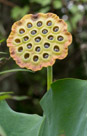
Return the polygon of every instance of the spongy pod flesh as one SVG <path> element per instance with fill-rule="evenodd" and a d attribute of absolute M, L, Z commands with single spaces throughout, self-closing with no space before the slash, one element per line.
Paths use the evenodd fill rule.
<path fill-rule="evenodd" d="M 34 15 L 32 14 L 25 15 L 22 19 L 14 23 L 12 27 L 11 32 L 7 40 L 7 45 L 9 48 L 10 54 L 11 56 L 16 62 L 20 67 L 30 69 L 33 71 L 37 71 L 42 69 L 44 67 L 52 66 L 55 62 L 56 59 L 64 59 L 68 54 L 68 46 L 71 44 L 72 40 L 72 36 L 67 30 L 67 24 L 55 14 L 51 13 L 43 14 L 44 13 L 39 13 Z"/>

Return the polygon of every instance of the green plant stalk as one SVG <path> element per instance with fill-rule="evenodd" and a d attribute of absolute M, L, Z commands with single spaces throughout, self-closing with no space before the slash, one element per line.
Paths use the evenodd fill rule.
<path fill-rule="evenodd" d="M 51 84 L 53 80 L 53 70 L 52 66 L 48 66 L 50 67 L 47 67 L 47 91 L 49 91 Z"/>

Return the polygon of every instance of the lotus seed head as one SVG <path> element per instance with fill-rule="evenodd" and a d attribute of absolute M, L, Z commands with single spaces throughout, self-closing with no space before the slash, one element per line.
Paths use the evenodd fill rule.
<path fill-rule="evenodd" d="M 67 24 L 61 19 L 56 15 L 52 13 L 42 14 L 44 13 L 39 13 L 37 14 L 30 14 L 26 15 L 20 20 L 14 23 L 12 27 L 12 30 L 7 40 L 7 45 L 9 48 L 10 54 L 11 56 L 16 62 L 20 67 L 30 69 L 33 71 L 37 71 L 42 69 L 44 67 L 52 66 L 55 62 L 56 59 L 63 59 L 67 56 L 68 52 L 68 47 L 71 43 L 72 42 L 72 38 L 71 34 L 67 31 Z"/>

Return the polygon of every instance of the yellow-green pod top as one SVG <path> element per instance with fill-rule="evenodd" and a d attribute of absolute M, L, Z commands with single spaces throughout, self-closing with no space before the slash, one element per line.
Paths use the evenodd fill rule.
<path fill-rule="evenodd" d="M 30 69 L 34 71 L 37 71 L 43 68 L 44 67 L 52 66 L 55 62 L 56 59 L 63 59 L 67 56 L 68 52 L 68 47 L 71 43 L 72 42 L 72 38 L 71 34 L 67 31 L 67 24 L 63 21 L 65 20 L 59 19 L 59 17 L 58 16 L 52 13 L 42 14 L 44 13 L 39 13 L 34 15 L 32 14 L 25 15 L 22 19 L 14 23 L 12 27 L 12 30 L 7 40 L 7 45 L 9 48 L 10 54 L 11 56 L 16 62 L 20 67 Z"/>

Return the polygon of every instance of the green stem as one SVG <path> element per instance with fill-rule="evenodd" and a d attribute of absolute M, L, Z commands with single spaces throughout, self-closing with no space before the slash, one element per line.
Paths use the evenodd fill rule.
<path fill-rule="evenodd" d="M 53 80 L 53 73 L 52 66 L 48 66 L 50 67 L 47 67 L 47 91 L 49 91 L 51 84 Z"/>

